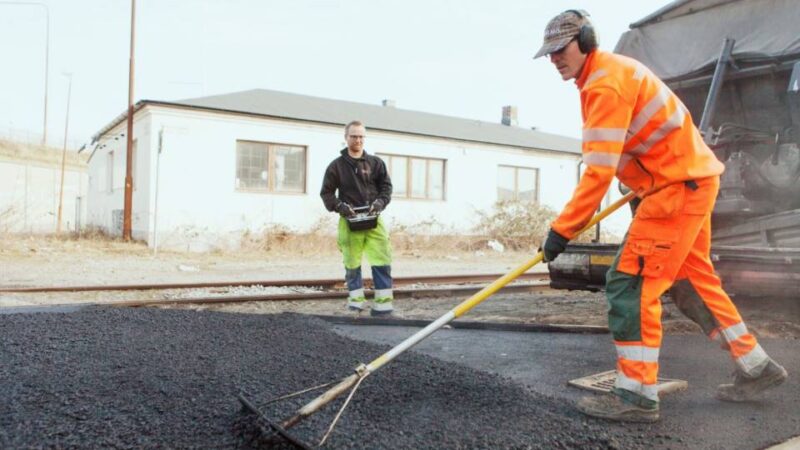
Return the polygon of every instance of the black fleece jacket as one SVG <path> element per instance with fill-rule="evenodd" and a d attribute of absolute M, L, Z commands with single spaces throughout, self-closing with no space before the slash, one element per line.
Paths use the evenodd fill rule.
<path fill-rule="evenodd" d="M 327 210 L 334 211 L 339 202 L 345 202 L 354 207 L 368 206 L 376 199 L 381 199 L 385 206 L 390 203 L 392 192 L 392 184 L 384 162 L 379 158 L 364 151 L 362 157 L 357 159 L 351 157 L 346 148 L 340 151 L 341 156 L 332 161 L 327 168 L 324 177 L 320 194 Z M 338 198 L 335 194 L 338 189 Z"/>

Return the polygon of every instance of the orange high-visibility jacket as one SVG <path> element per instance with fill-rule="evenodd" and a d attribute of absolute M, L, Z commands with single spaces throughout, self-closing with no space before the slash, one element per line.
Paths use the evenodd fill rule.
<path fill-rule="evenodd" d="M 703 141 L 687 109 L 672 91 L 644 65 L 630 58 L 612 53 L 596 50 L 588 55 L 582 72 L 576 83 L 580 91 L 583 122 L 582 158 L 586 168 L 571 199 L 560 215 L 551 225 L 556 232 L 569 239 L 589 221 L 598 207 L 615 175 L 626 185 L 643 197 L 669 184 L 721 174 L 725 168 Z"/>

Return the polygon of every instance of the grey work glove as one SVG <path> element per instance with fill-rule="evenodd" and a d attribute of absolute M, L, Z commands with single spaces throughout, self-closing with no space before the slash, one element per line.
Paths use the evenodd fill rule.
<path fill-rule="evenodd" d="M 344 202 L 340 202 L 336 207 L 336 211 L 342 216 L 346 218 L 350 218 L 355 216 L 355 212 L 351 206 L 348 203 Z"/>
<path fill-rule="evenodd" d="M 368 215 L 374 215 L 378 214 L 383 211 L 383 210 L 385 206 L 384 201 L 380 199 L 375 199 L 372 203 L 369 208 Z"/>
<path fill-rule="evenodd" d="M 551 229 L 550 229 L 546 238 L 540 249 L 543 253 L 543 261 L 548 262 L 552 261 L 565 250 L 569 240 Z"/>

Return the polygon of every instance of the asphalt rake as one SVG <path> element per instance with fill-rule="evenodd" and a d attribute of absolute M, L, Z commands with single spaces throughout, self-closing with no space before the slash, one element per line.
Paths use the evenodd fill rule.
<path fill-rule="evenodd" d="M 248 394 L 240 392 L 238 397 L 244 411 L 255 415 L 257 427 L 265 441 L 278 443 L 282 441 L 302 449 L 309 449 L 323 446 L 331 434 L 353 396 L 363 381 L 371 374 L 455 319 L 463 315 L 544 259 L 541 250 L 530 260 L 490 284 L 399 344 L 367 364 L 359 364 L 352 374 L 338 382 L 327 383 L 282 396 L 271 400 L 264 405 L 287 399 L 334 385 L 326 391 L 303 406 L 292 415 L 282 420 L 275 422 L 266 417 L 250 399 Z M 347 392 L 350 393 L 317 445 L 312 445 L 291 434 L 288 430 Z M 635 192 L 630 192 L 597 214 L 578 232 L 576 236 L 586 231 L 627 203 L 635 196 Z"/>

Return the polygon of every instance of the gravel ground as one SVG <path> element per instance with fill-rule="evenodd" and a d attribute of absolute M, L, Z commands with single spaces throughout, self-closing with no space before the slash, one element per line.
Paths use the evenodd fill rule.
<path fill-rule="evenodd" d="M 143 309 L 97 309 L 64 314 L 54 313 L 0 315 L 0 333 L 4 337 L 0 353 L 0 448 L 157 448 L 247 448 L 259 443 L 247 440 L 252 431 L 248 417 L 242 415 L 235 394 L 240 387 L 252 394 L 255 403 L 323 382 L 338 380 L 348 375 L 358 362 L 378 356 L 389 347 L 344 338 L 322 321 L 294 314 L 266 315 L 234 314 L 204 311 Z M 630 449 L 659 447 L 687 448 L 686 444 L 648 425 L 635 425 L 622 432 L 578 415 L 570 406 L 498 376 L 410 352 L 364 382 L 325 448 L 520 448 Z M 336 411 L 341 399 L 294 429 L 298 436 L 311 441 L 319 438 Z M 265 411 L 276 419 L 290 414 L 307 399 L 270 405 Z"/>
<path fill-rule="evenodd" d="M 335 235 L 324 241 L 334 246 L 333 252 L 323 247 L 307 253 L 287 247 L 284 252 L 244 251 L 202 253 L 180 252 L 160 252 L 157 257 L 144 245 L 119 241 L 63 240 L 6 235 L 0 239 L 0 285 L 7 287 L 140 284 L 295 279 L 344 278 L 344 269 L 341 256 L 335 249 Z M 394 277 L 439 274 L 505 273 L 534 256 L 533 252 L 496 252 L 489 249 L 471 252 L 452 250 L 447 251 L 428 249 L 411 251 L 395 248 L 392 265 Z M 363 275 L 370 276 L 370 268 L 365 263 Z M 538 265 L 533 271 L 547 271 L 545 265 Z"/>

